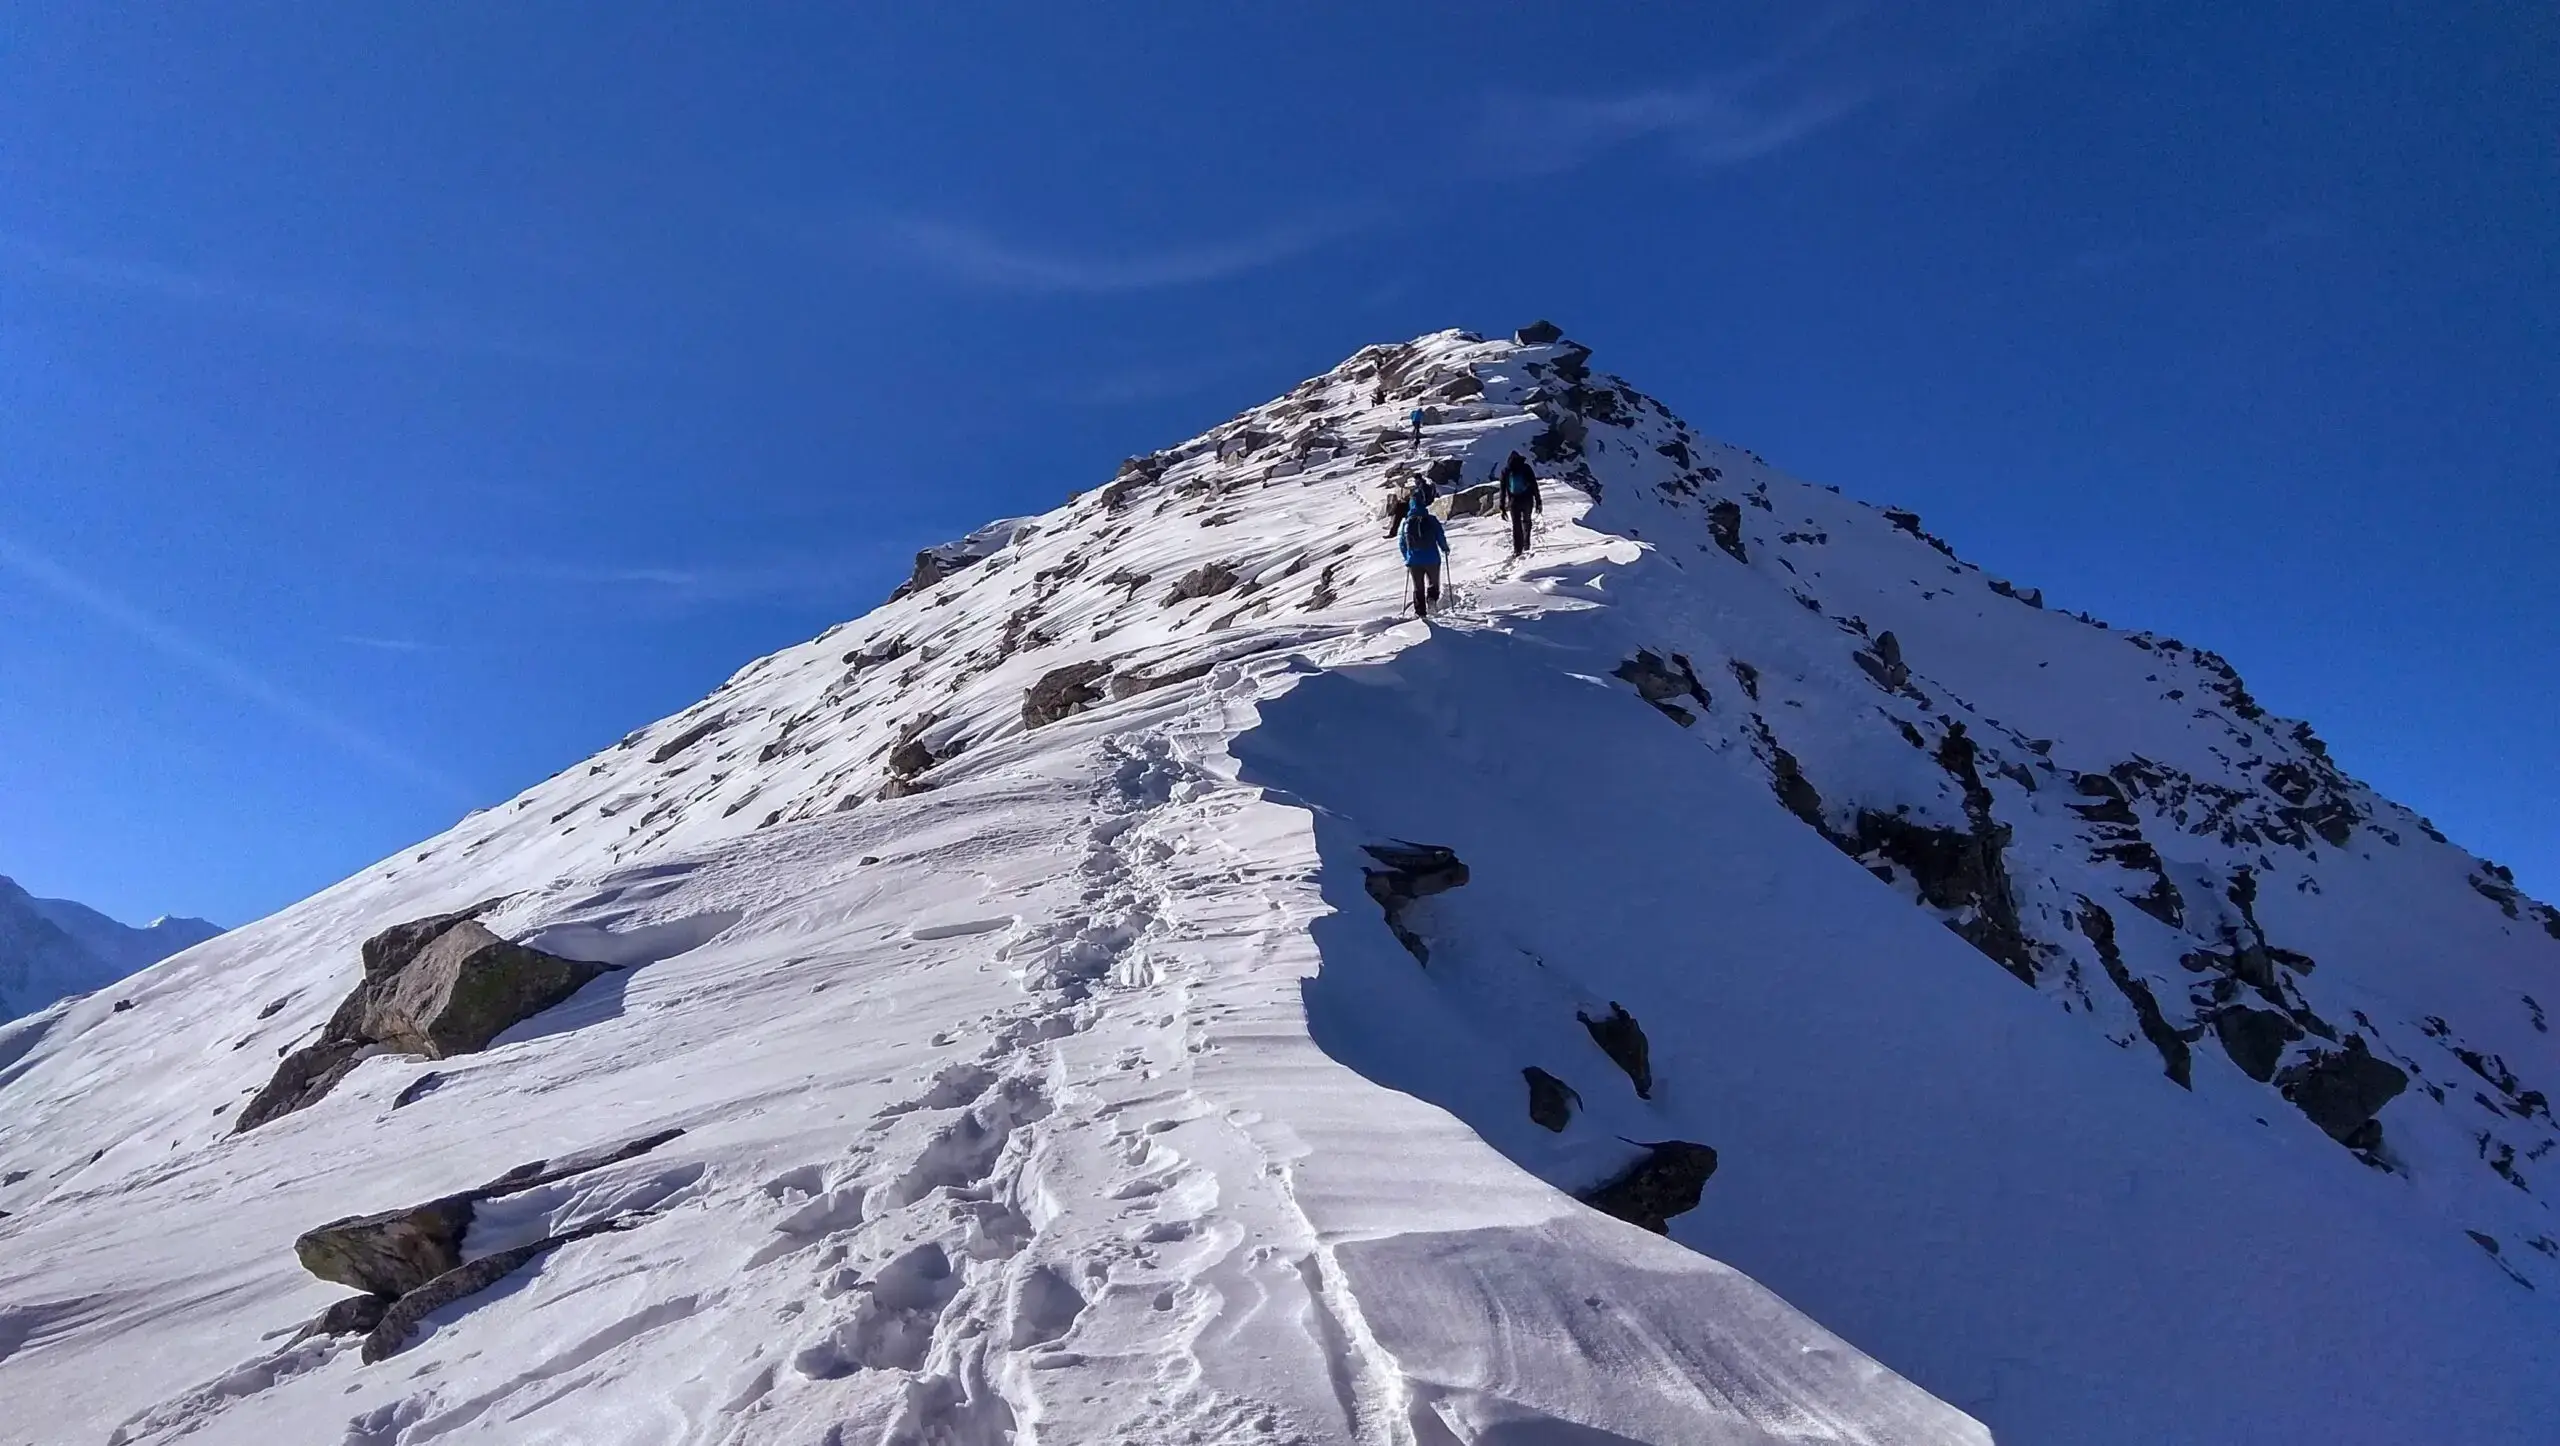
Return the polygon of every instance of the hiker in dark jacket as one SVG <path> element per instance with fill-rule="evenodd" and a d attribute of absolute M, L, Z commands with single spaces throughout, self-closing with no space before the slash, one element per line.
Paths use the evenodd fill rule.
<path fill-rule="evenodd" d="M 1530 544 L 1532 517 L 1543 508 L 1539 485 L 1531 465 L 1519 452 L 1513 451 L 1496 477 L 1500 487 L 1500 507 L 1511 522 L 1515 557 L 1525 554 Z"/>
<path fill-rule="evenodd" d="M 1440 592 L 1442 565 L 1448 548 L 1446 532 L 1438 518 L 1430 511 L 1427 491 L 1416 491 L 1396 533 L 1413 588 L 1413 609 L 1416 616 L 1427 616 L 1430 605 L 1437 602 Z"/>

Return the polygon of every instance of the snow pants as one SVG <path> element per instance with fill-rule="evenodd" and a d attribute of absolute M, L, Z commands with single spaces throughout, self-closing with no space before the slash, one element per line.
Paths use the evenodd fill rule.
<path fill-rule="evenodd" d="M 1430 604 L 1437 602 L 1440 592 L 1441 562 L 1435 559 L 1426 563 L 1407 564 L 1413 588 L 1413 611 L 1418 616 L 1426 615 Z"/>
<path fill-rule="evenodd" d="M 1515 556 L 1523 554 L 1529 549 L 1534 514 L 1526 504 L 1515 500 L 1510 509 L 1510 518 Z"/>

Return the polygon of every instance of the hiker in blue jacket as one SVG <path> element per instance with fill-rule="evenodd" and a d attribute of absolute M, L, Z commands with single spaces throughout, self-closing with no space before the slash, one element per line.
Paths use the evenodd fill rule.
<path fill-rule="evenodd" d="M 1530 464 L 1519 452 L 1513 451 L 1496 477 L 1500 487 L 1500 508 L 1511 521 L 1515 557 L 1523 555 L 1529 549 L 1532 517 L 1543 508 L 1538 481 Z"/>
<path fill-rule="evenodd" d="M 1409 412 L 1410 444 L 1417 448 L 1421 445 L 1427 414 L 1426 409 L 1418 407 Z"/>
<path fill-rule="evenodd" d="M 1413 587 L 1413 610 L 1417 617 L 1426 616 L 1430 605 L 1437 602 L 1440 592 L 1442 566 L 1448 547 L 1446 531 L 1437 517 L 1429 510 L 1429 490 L 1416 489 L 1396 534 Z"/>

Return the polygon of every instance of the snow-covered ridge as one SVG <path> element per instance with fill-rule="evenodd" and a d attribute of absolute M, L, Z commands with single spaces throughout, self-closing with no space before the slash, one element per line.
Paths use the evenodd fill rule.
<path fill-rule="evenodd" d="M 1036 517 L 931 550 L 887 606 L 742 670 L 710 698 L 302 905 L 138 978 L 124 1014 L 87 1000 L 0 1034 L 0 1385 L 43 1406 L 28 1439 L 876 1441 L 1975 1441 L 2072 1440 L 2534 1440 L 2554 1401 L 2547 1029 L 2533 981 L 2560 957 L 2560 917 L 2333 766 L 2307 729 L 2266 716 L 2211 653 L 2061 615 L 1957 560 L 1910 515 L 1852 502 L 1698 435 L 1570 344 L 1439 335 L 1375 348 Z M 624 969 L 460 1059 L 366 1058 L 319 1104 L 235 1136 L 227 1118 L 348 989 L 358 942 L 393 923 L 495 897 L 498 933 Z M 476 1252 L 637 1219 L 556 1250 L 519 1286 L 447 1309 L 395 1360 L 367 1368 L 344 1341 L 287 1339 L 332 1297 L 293 1264 L 293 1235 L 337 1216 L 431 1200 L 533 1160 L 677 1129 L 672 1144 L 512 1200 Z M 1474 485 L 1517 448 L 1546 478 L 1540 547 L 1516 565 L 1473 492 L 1454 498 L 1453 608 L 1428 626 L 1405 619 L 1383 510 L 1418 477 Z M 1710 1146 L 1716 1172 L 1663 1240 L 1576 1202 L 1648 1158 L 1636 1140 Z M 1447 845 L 1469 882 L 1397 904 L 1401 941 L 1364 876 L 1398 837 Z"/>

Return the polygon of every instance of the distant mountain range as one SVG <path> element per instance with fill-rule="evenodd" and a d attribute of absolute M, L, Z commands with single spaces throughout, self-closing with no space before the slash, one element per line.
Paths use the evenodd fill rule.
<path fill-rule="evenodd" d="M 223 928 L 200 918 L 163 916 L 142 927 L 129 926 L 75 901 L 35 897 L 7 876 L 0 876 L 0 1020 L 32 1013 L 64 997 L 92 992 L 224 932 Z"/>

